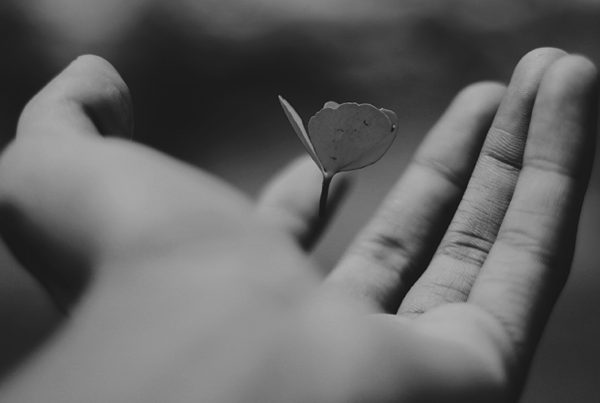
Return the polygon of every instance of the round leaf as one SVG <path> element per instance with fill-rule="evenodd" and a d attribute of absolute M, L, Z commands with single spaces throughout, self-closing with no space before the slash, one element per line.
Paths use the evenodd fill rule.
<path fill-rule="evenodd" d="M 311 118 L 308 125 L 308 137 L 325 173 L 332 175 L 338 172 L 358 169 L 372 164 L 382 157 L 394 140 L 397 130 L 397 117 L 393 111 L 378 109 L 369 104 L 346 103 L 340 104 L 329 102 L 325 107 Z"/>

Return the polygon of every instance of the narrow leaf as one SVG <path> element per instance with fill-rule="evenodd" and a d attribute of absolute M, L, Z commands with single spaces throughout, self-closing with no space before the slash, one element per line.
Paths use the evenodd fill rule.
<path fill-rule="evenodd" d="M 283 109 L 285 114 L 293 128 L 296 134 L 304 146 L 306 150 L 311 157 L 315 162 L 319 168 L 323 171 L 322 165 L 318 158 L 313 145 L 310 139 L 305 130 L 304 125 L 301 118 L 295 110 L 282 96 L 278 96 L 279 101 Z"/>

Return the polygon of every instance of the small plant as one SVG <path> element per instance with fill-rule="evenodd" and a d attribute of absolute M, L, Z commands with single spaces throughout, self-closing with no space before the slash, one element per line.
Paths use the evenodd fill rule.
<path fill-rule="evenodd" d="M 385 109 L 379 109 L 370 104 L 326 102 L 323 108 L 310 118 L 307 131 L 304 126 L 302 120 L 295 110 L 283 97 L 279 96 L 279 100 L 291 125 L 307 151 L 323 174 L 322 189 L 319 206 L 319 217 L 325 216 L 329 186 L 334 175 L 339 172 L 359 169 L 372 164 L 379 160 L 389 148 L 396 136 L 398 125 L 398 118 L 393 111 Z"/>

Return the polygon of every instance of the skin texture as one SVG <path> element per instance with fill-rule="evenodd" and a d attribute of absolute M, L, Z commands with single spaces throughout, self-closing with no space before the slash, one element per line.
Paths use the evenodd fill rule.
<path fill-rule="evenodd" d="M 324 226 L 317 213 L 321 176 L 308 157 L 294 162 L 268 184 L 257 202 L 251 200 L 212 176 L 124 138 L 131 135 L 132 113 L 127 87 L 107 62 L 92 55 L 78 58 L 29 102 L 21 116 L 16 137 L 0 157 L 0 229 L 9 248 L 46 287 L 54 303 L 68 313 L 52 337 L 3 382 L 0 392 L 2 402 L 441 402 L 506 402 L 518 399 L 539 337 L 569 272 L 579 214 L 593 158 L 597 104 L 597 72 L 591 61 L 556 49 L 536 49 L 521 59 L 507 88 L 497 83 L 476 83 L 461 92 L 423 142 L 405 173 L 329 277 L 321 280 L 305 253 Z M 333 191 L 339 200 L 345 186 Z"/>

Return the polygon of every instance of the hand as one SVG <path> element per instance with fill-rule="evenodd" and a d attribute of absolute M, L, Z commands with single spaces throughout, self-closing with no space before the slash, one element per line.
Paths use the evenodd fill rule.
<path fill-rule="evenodd" d="M 255 203 L 209 175 L 142 146 L 103 134 L 130 135 L 132 118 L 127 88 L 109 64 L 95 57 L 78 58 L 31 101 L 21 115 L 16 138 L 0 157 L 0 200 L 3 237 L 14 254 L 43 282 L 56 302 L 70 313 L 52 339 L 5 382 L 0 395 L 5 402 L 209 402 L 510 401 L 518 397 L 539 336 L 569 272 L 578 219 L 593 156 L 596 114 L 596 70 L 588 60 L 553 49 L 538 49 L 523 57 L 507 89 L 495 83 L 479 83 L 461 92 L 418 150 L 412 164 L 333 272 L 323 282 L 300 246 L 313 244 L 323 223 L 316 218 L 320 176 L 307 159 L 299 160 L 273 180 Z"/>

